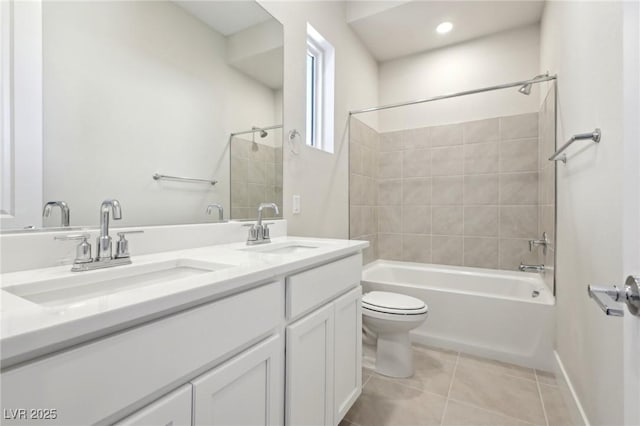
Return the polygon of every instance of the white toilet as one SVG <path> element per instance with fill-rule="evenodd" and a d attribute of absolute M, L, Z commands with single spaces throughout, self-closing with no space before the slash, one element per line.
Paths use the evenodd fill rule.
<path fill-rule="evenodd" d="M 426 320 L 428 313 L 428 307 L 422 300 L 402 294 L 387 292 L 373 291 L 363 295 L 362 304 L 363 323 L 367 332 L 373 332 L 377 337 L 376 362 L 376 372 L 387 376 L 401 378 L 413 376 L 413 359 L 409 331 L 419 326 Z"/>

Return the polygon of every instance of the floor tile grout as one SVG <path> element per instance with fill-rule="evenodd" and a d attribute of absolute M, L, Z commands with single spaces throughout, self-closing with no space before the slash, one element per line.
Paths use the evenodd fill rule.
<path fill-rule="evenodd" d="M 460 357 L 460 352 L 457 352 L 456 359 L 450 382 L 448 391 L 446 397 L 445 403 L 442 414 L 440 424 L 441 426 L 444 424 L 444 420 L 445 418 L 448 405 L 450 399 L 450 395 L 452 390 L 456 372 L 458 364 Z"/>
<path fill-rule="evenodd" d="M 536 385 L 538 393 L 538 395 L 543 412 L 545 421 L 547 426 L 549 426 L 549 422 L 547 414 L 546 409 L 542 395 L 542 393 L 539 380 L 538 381 L 538 376 L 537 371 L 534 370 L 536 381 Z"/>
<path fill-rule="evenodd" d="M 448 400 L 464 405 L 468 406 L 485 411 L 507 418 L 513 420 L 529 425 L 534 425 L 530 421 L 515 417 L 495 410 L 490 409 L 486 407 L 474 404 L 466 401 L 462 401 L 454 398 L 449 398 Z"/>

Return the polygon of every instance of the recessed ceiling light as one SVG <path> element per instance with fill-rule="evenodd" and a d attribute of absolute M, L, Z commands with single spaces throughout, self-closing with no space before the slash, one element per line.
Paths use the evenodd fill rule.
<path fill-rule="evenodd" d="M 442 22 L 437 26 L 436 31 L 440 34 L 445 34 L 451 31 L 453 27 L 453 24 L 450 22 Z"/>

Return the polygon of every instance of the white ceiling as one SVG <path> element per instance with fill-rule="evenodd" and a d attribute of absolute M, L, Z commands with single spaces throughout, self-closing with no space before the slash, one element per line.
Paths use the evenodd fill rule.
<path fill-rule="evenodd" d="M 268 13 L 255 1 L 231 1 L 171 0 L 186 10 L 194 16 L 201 20 L 220 33 L 226 36 L 233 34 L 260 23 L 274 18 Z"/>
<path fill-rule="evenodd" d="M 346 15 L 349 24 L 377 60 L 384 61 L 432 49 L 539 22 L 541 17 L 544 5 L 544 0 L 488 1 L 463 1 L 386 0 L 382 1 L 348 1 L 346 8 Z M 435 32 L 436 25 L 444 21 L 451 21 L 455 27 L 449 34 L 441 35 Z"/>

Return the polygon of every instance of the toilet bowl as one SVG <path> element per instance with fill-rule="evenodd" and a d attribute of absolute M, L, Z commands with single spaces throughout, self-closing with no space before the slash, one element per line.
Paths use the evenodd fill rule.
<path fill-rule="evenodd" d="M 426 320 L 428 313 L 428 307 L 422 300 L 397 293 L 375 291 L 363 294 L 362 305 L 363 323 L 366 331 L 377 335 L 376 361 L 375 366 L 376 372 L 386 376 L 402 378 L 413 376 L 413 356 L 409 334 L 409 331 L 419 326 Z"/>

